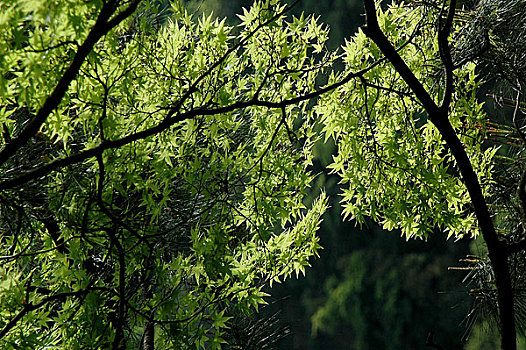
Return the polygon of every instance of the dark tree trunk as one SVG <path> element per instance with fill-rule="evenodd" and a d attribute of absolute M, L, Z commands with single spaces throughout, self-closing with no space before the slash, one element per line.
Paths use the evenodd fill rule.
<path fill-rule="evenodd" d="M 480 183 L 462 143 L 449 121 L 449 106 L 453 89 L 453 68 L 448 40 L 455 11 L 456 1 L 451 0 L 447 14 L 447 19 L 439 21 L 438 38 L 441 59 L 445 67 L 446 85 L 445 95 L 440 105 L 437 104 L 400 56 L 379 27 L 374 0 L 363 0 L 366 12 L 366 25 L 363 29 L 365 33 L 378 47 L 407 84 L 426 110 L 431 121 L 439 131 L 455 159 L 468 192 L 478 221 L 481 232 L 488 249 L 489 257 L 494 273 L 497 292 L 501 338 L 501 349 L 506 350 L 516 350 L 516 337 L 513 292 L 508 262 L 508 255 L 512 247 L 499 240 L 485 199 L 483 195 Z"/>
<path fill-rule="evenodd" d="M 144 330 L 143 339 L 143 350 L 154 350 L 154 343 L 155 345 L 154 338 L 155 330 L 153 322 L 148 322 Z"/>

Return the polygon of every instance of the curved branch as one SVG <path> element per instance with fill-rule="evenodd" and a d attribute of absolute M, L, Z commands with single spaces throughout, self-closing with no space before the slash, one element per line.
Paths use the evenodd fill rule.
<path fill-rule="evenodd" d="M 106 150 L 111 149 L 119 148 L 129 144 L 163 132 L 179 122 L 199 116 L 207 116 L 228 113 L 241 109 L 252 107 L 263 107 L 279 109 L 290 105 L 294 105 L 302 102 L 316 98 L 341 86 L 353 79 L 361 76 L 384 60 L 384 59 L 372 63 L 371 66 L 357 72 L 351 72 L 341 80 L 337 82 L 306 94 L 278 102 L 266 101 L 254 99 L 247 101 L 239 101 L 226 106 L 213 109 L 205 109 L 199 108 L 183 113 L 177 113 L 180 103 L 170 109 L 163 121 L 152 127 L 124 137 L 120 139 L 103 141 L 97 146 L 93 148 L 85 150 L 71 156 L 54 160 L 42 166 L 27 172 L 19 176 L 0 182 L 0 190 L 5 190 L 20 186 L 30 181 L 46 175 L 58 169 L 81 162 L 87 159 L 96 157 Z"/>
<path fill-rule="evenodd" d="M 499 241 L 478 177 L 462 143 L 448 119 L 448 109 L 437 105 L 426 90 L 391 44 L 379 26 L 376 11 L 375 0 L 363 0 L 366 11 L 366 26 L 364 30 L 366 34 L 379 48 L 421 102 L 429 116 L 430 120 L 439 131 L 455 160 L 471 200 L 479 226 L 488 249 L 488 255 L 494 271 L 497 290 L 502 349 L 509 350 L 516 350 L 516 340 L 515 317 L 512 285 L 508 262 L 508 248 L 505 243 Z M 454 9 L 450 8 L 445 26 L 441 28 L 442 32 L 441 36 L 442 44 L 447 46 L 447 42 L 448 21 L 452 21 Z M 453 90 L 453 82 L 451 78 L 448 83 L 451 84 L 449 95 Z M 448 104 L 447 100 L 451 98 L 451 95 L 444 101 Z"/>
<path fill-rule="evenodd" d="M 72 292 L 67 292 L 59 293 L 49 296 L 45 298 L 40 302 L 36 304 L 29 303 L 24 305 L 23 309 L 4 326 L 0 331 L 0 340 L 28 313 L 38 309 L 51 302 L 59 300 L 64 300 L 69 297 L 75 297 L 83 295 L 95 290 L 105 290 L 105 288 L 99 287 L 90 287 L 83 290 Z"/>
<path fill-rule="evenodd" d="M 18 136 L 14 138 L 0 150 L 0 165 L 4 164 L 13 155 L 37 133 L 48 117 L 59 105 L 68 89 L 70 84 L 77 75 L 83 63 L 97 42 L 112 29 L 134 12 L 140 0 L 135 0 L 131 2 L 129 6 L 110 20 L 118 6 L 118 0 L 112 0 L 105 3 L 100 11 L 95 23 L 84 42 L 78 49 L 70 65 L 60 79 L 52 93 L 49 95 L 42 106 Z"/>
<path fill-rule="evenodd" d="M 376 10 L 376 6 L 374 0 L 364 0 L 364 5 L 366 12 L 366 25 L 361 28 L 367 36 L 378 46 L 386 58 L 395 68 L 402 78 L 408 85 L 418 99 L 423 105 L 426 110 L 430 114 L 430 118 L 438 115 L 438 107 L 429 94 L 421 82 L 419 81 L 411 70 L 400 56 L 394 46 L 389 41 L 379 26 Z"/>

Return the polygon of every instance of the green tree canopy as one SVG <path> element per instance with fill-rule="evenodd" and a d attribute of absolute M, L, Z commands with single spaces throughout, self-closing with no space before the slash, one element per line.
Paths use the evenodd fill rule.
<path fill-rule="evenodd" d="M 119 348 L 143 342 L 151 325 L 155 325 L 156 348 L 218 347 L 229 318 L 224 311 L 231 302 L 242 308 L 256 308 L 263 300 L 262 285 L 302 272 L 319 247 L 315 233 L 327 203 L 323 194 L 307 209 L 302 201 L 313 176 L 307 169 L 312 157 L 309 151 L 315 136 L 311 120 L 294 121 L 306 113 L 307 98 L 301 97 L 313 89 L 316 77 L 329 58 L 322 53 L 326 32 L 313 18 L 284 20 L 284 5 L 257 3 L 243 14 L 239 32 L 212 17 L 192 18 L 175 2 L 165 25 L 154 27 L 155 8 L 139 7 L 138 16 L 123 19 L 131 4 L 116 1 L 88 3 L 82 1 L 48 7 L 44 2 L 2 4 L 1 118 L 3 126 L 1 220 L 2 250 L 0 342 L 4 348 Z M 32 124 L 39 131 L 35 137 L 25 137 Z M 9 145 L 22 145 L 10 153 Z M 50 102 L 56 106 L 45 115 Z"/>
<path fill-rule="evenodd" d="M 316 232 L 327 203 L 324 193 L 308 204 L 305 196 L 315 177 L 310 170 L 313 144 L 320 138 L 334 140 L 339 150 L 330 168 L 342 178 L 344 214 L 361 222 L 368 216 L 388 229 L 400 229 L 407 238 L 425 238 L 436 230 L 457 238 L 481 234 L 486 242 L 493 275 L 504 349 L 515 349 L 514 293 L 509 261 L 513 254 L 523 251 L 526 241 L 499 238 L 486 199 L 493 183 L 492 164 L 495 148 L 483 148 L 486 117 L 476 96 L 479 85 L 471 58 L 455 58 L 449 42 L 462 42 L 469 36 L 456 25 L 456 2 L 396 3 L 381 11 L 372 0 L 364 0 L 367 23 L 340 52 L 325 49 L 329 31 L 312 16 L 286 17 L 290 7 L 275 0 L 257 1 L 240 15 L 237 28 L 206 15 L 193 18 L 177 0 L 160 12 L 154 2 L 110 0 L 89 2 L 72 0 L 64 4 L 22 0 L 0 6 L 0 122 L 2 129 L 0 156 L 0 244 L 3 252 L 0 279 L 0 344 L 6 348 L 167 348 L 220 348 L 230 320 L 229 307 L 252 311 L 264 302 L 263 286 L 303 272 L 319 248 Z M 330 67 L 343 61 L 343 71 Z"/>

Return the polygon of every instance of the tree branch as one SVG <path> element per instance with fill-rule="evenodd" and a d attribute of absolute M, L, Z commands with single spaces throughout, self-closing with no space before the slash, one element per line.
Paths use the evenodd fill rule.
<path fill-rule="evenodd" d="M 72 292 L 67 292 L 59 293 L 49 296 L 45 298 L 40 302 L 36 304 L 29 303 L 24 305 L 23 309 L 13 318 L 8 322 L 0 332 L 0 339 L 2 339 L 24 316 L 30 312 L 40 308 L 48 303 L 59 300 L 63 300 L 69 297 L 81 296 L 95 290 L 100 290 L 105 288 L 97 287 L 91 287 L 83 290 Z"/>
<path fill-rule="evenodd" d="M 259 100 L 255 99 L 247 101 L 239 101 L 226 106 L 213 109 L 205 109 L 199 108 L 183 113 L 177 113 L 178 107 L 171 108 L 162 122 L 152 127 L 124 137 L 120 139 L 103 141 L 96 147 L 83 151 L 71 156 L 54 160 L 40 167 L 27 172 L 19 176 L 0 182 L 0 190 L 5 190 L 23 185 L 28 182 L 37 178 L 42 177 L 60 168 L 81 162 L 87 159 L 96 157 L 106 150 L 111 149 L 119 148 L 129 144 L 163 132 L 179 122 L 199 116 L 213 115 L 229 113 L 239 109 L 243 109 L 251 107 L 263 107 L 279 109 L 291 105 L 310 100 L 335 89 L 347 83 L 351 80 L 361 76 L 384 60 L 384 59 L 372 63 L 369 67 L 357 72 L 351 72 L 341 80 L 335 83 L 303 95 L 277 102 Z"/>
<path fill-rule="evenodd" d="M 450 3 L 445 24 L 442 26 L 442 17 L 439 18 L 438 43 L 439 51 L 441 59 L 444 65 L 445 75 L 445 89 L 443 97 L 439 107 L 444 113 L 447 113 L 450 104 L 453 91 L 453 76 L 454 66 L 449 45 L 448 38 L 451 32 L 454 17 L 456 8 L 456 0 L 450 0 Z"/>
<path fill-rule="evenodd" d="M 387 38 L 379 26 L 376 11 L 376 6 L 374 0 L 364 0 L 364 5 L 366 12 L 366 25 L 361 28 L 367 36 L 378 46 L 386 58 L 395 68 L 402 78 L 408 85 L 418 99 L 423 105 L 430 115 L 430 117 L 438 115 L 438 107 L 424 87 L 400 56 L 397 51 Z"/>
<path fill-rule="evenodd" d="M 60 79 L 52 93 L 48 96 L 43 105 L 18 136 L 14 138 L 0 150 L 0 165 L 4 164 L 8 159 L 12 156 L 38 132 L 47 118 L 59 105 L 68 89 L 70 84 L 77 75 L 88 54 L 92 51 L 95 44 L 112 29 L 134 12 L 140 0 L 135 0 L 131 2 L 129 6 L 110 20 L 110 18 L 116 10 L 118 6 L 118 0 L 112 0 L 105 3 L 100 11 L 95 23 L 84 42 L 78 49 L 70 65 Z"/>
<path fill-rule="evenodd" d="M 486 201 L 483 195 L 479 180 L 465 149 L 457 134 L 448 119 L 448 108 L 438 107 L 423 86 L 393 47 L 379 26 L 376 11 L 375 0 L 363 0 L 366 11 L 366 24 L 364 31 L 369 38 L 373 40 L 420 101 L 428 114 L 430 120 L 439 131 L 455 160 L 470 197 L 482 234 L 488 248 L 488 255 L 492 265 L 495 276 L 497 291 L 502 349 L 509 350 L 516 350 L 515 314 L 514 309 L 513 292 L 508 262 L 508 254 L 507 247 L 504 243 L 499 241 Z M 451 24 L 454 8 L 450 8 L 445 26 L 441 29 L 441 44 L 446 50 L 444 59 L 448 60 L 447 55 L 448 49 L 446 32 L 449 32 Z M 453 90 L 453 80 L 450 79 L 448 92 L 451 96 Z M 449 105 L 450 96 L 445 96 L 442 106 Z"/>

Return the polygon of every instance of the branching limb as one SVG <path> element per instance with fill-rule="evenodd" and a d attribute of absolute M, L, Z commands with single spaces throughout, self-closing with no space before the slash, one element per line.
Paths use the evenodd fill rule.
<path fill-rule="evenodd" d="M 81 162 L 87 159 L 96 157 L 106 150 L 119 148 L 129 144 L 163 132 L 179 122 L 199 116 L 215 115 L 227 113 L 237 110 L 252 107 L 264 107 L 278 109 L 291 105 L 295 105 L 302 102 L 316 98 L 341 86 L 362 75 L 384 60 L 379 60 L 368 67 L 360 71 L 350 73 L 340 81 L 303 95 L 288 99 L 276 102 L 253 99 L 248 101 L 238 101 L 227 106 L 210 109 L 203 109 L 199 108 L 191 110 L 187 112 L 175 114 L 175 110 L 171 109 L 165 119 L 155 126 L 124 137 L 120 139 L 103 141 L 97 146 L 68 157 L 54 160 L 38 168 L 34 169 L 14 178 L 0 182 L 0 190 L 8 189 L 23 185 L 28 182 L 37 178 L 42 177 L 58 169 Z"/>
<path fill-rule="evenodd" d="M 379 27 L 374 0 L 363 0 L 366 11 L 366 24 L 364 31 L 367 36 L 371 38 L 407 84 L 422 104 L 428 114 L 431 121 L 439 131 L 455 160 L 467 189 L 484 239 L 488 248 L 488 253 L 495 275 L 495 281 L 497 289 L 502 350 L 516 350 L 516 336 L 513 292 L 508 261 L 507 245 L 499 240 L 477 175 L 462 143 L 448 119 L 448 108 L 439 107 L 397 52 Z M 440 29 L 443 49 L 449 50 L 447 45 L 448 21 L 452 21 L 452 13 L 455 9 L 450 7 L 445 25 Z M 449 105 L 450 97 L 445 97 L 442 106 Z M 448 94 L 452 94 L 453 88 L 451 84 Z M 443 58 L 448 59 L 447 52 L 443 52 L 447 55 Z M 452 66 L 449 67 L 452 75 Z M 454 83 L 451 78 L 450 84 Z"/>
<path fill-rule="evenodd" d="M 53 91 L 48 97 L 37 113 L 27 124 L 18 136 L 14 138 L 0 150 L 0 166 L 10 158 L 38 132 L 50 114 L 58 107 L 70 85 L 77 75 L 83 63 L 97 42 L 112 29 L 128 17 L 135 11 L 140 0 L 134 0 L 123 10 L 112 18 L 112 16 L 118 8 L 119 1 L 115 0 L 105 2 L 95 22 L 84 43 L 78 49 L 70 65 L 64 73 Z"/>
<path fill-rule="evenodd" d="M 99 290 L 104 288 L 90 287 L 83 290 L 73 292 L 69 292 L 59 293 L 49 296 L 45 298 L 40 302 L 36 304 L 28 303 L 24 305 L 23 309 L 4 326 L 0 331 L 0 339 L 2 339 L 12 328 L 16 326 L 19 321 L 27 314 L 44 306 L 49 303 L 56 301 L 63 301 L 70 297 L 79 297 L 88 293 L 95 290 Z"/>
<path fill-rule="evenodd" d="M 107 231 L 111 244 L 116 247 L 118 254 L 119 269 L 118 276 L 118 296 L 119 298 L 116 321 L 114 326 L 115 330 L 115 334 L 114 341 L 112 345 L 112 350 L 117 350 L 122 348 L 122 342 L 124 338 L 125 307 L 127 302 L 125 294 L 126 280 L 125 249 L 114 232 L 111 226 Z M 104 187 L 105 175 L 105 168 L 101 153 L 96 157 L 99 167 L 99 173 L 97 193 L 97 200 L 102 212 L 106 214 L 111 220 L 114 215 L 110 215 L 110 211 L 107 209 L 102 196 Z"/>
<path fill-rule="evenodd" d="M 420 102 L 421 102 L 432 118 L 438 115 L 438 107 L 424 87 L 404 61 L 400 56 L 394 46 L 389 41 L 379 26 L 376 10 L 376 6 L 374 0 L 364 0 L 364 4 L 366 13 L 366 25 L 362 29 L 367 36 L 379 47 L 386 58 L 395 68 L 402 78 L 408 85 Z M 429 113 L 431 111 L 434 113 Z"/>

